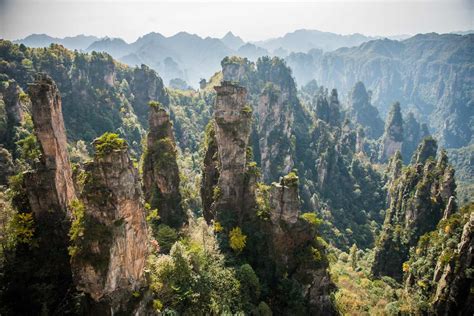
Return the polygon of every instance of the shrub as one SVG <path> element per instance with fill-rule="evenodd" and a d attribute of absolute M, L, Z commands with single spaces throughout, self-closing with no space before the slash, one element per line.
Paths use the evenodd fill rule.
<path fill-rule="evenodd" d="M 162 225 L 159 225 L 155 234 L 155 237 L 157 241 L 162 252 L 167 253 L 171 250 L 171 248 L 176 241 L 178 240 L 178 236 L 176 230 L 164 224 L 160 224 Z"/>
<path fill-rule="evenodd" d="M 241 227 L 235 227 L 230 231 L 229 236 L 230 242 L 230 246 L 235 252 L 239 253 L 245 248 L 247 236 L 243 234 L 240 228 Z"/>
<path fill-rule="evenodd" d="M 116 150 L 123 150 L 127 148 L 126 141 L 118 136 L 118 135 L 114 133 L 106 132 L 101 136 L 95 139 L 94 142 L 95 149 L 95 153 L 97 157 L 103 157 L 107 155 Z"/>

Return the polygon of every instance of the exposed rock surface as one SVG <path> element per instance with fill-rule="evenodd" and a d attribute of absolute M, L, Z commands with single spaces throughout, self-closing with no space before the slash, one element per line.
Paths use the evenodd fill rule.
<path fill-rule="evenodd" d="M 377 277 L 386 275 L 401 281 L 403 275 L 402 264 L 408 260 L 410 246 L 415 246 L 422 235 L 435 229 L 450 203 L 451 197 L 455 195 L 455 186 L 452 167 L 447 164 L 446 154 L 442 152 L 437 162 L 433 160 L 437 146 L 435 141 L 431 139 L 425 139 L 420 145 L 414 156 L 415 162 L 402 174 L 396 178 L 400 171 L 401 157 L 392 161 L 392 179 L 389 183 L 389 207 L 387 211 L 382 232 L 375 250 L 375 257 L 371 272 Z"/>
<path fill-rule="evenodd" d="M 217 93 L 214 117 L 215 115 L 215 134 L 217 146 L 217 153 L 219 164 L 219 177 L 217 185 L 219 194 L 216 194 L 215 207 L 217 213 L 224 210 L 227 212 L 233 212 L 232 217 L 236 216 L 238 219 L 242 214 L 242 204 L 243 200 L 245 175 L 247 159 L 247 149 L 250 132 L 251 113 L 246 112 L 247 98 L 247 93 L 245 88 L 223 81 L 221 85 L 214 87 Z"/>
<path fill-rule="evenodd" d="M 159 101 L 166 109 L 169 104 L 169 97 L 164 88 L 163 82 L 156 72 L 145 65 L 141 65 L 141 67 L 133 69 L 133 78 L 130 85 L 131 90 L 134 96 L 132 104 L 136 114 L 144 126 L 146 126 L 149 115 L 149 110 L 148 101 Z"/>
<path fill-rule="evenodd" d="M 474 267 L 474 213 L 471 213 L 468 221 L 464 226 L 460 242 L 458 245 L 457 252 L 454 260 L 445 266 L 444 272 L 438 280 L 436 291 L 433 302 L 433 310 L 438 315 L 472 315 L 474 312 L 474 295 L 472 292 L 472 285 L 473 279 L 472 270 Z"/>
<path fill-rule="evenodd" d="M 76 197 L 74 185 L 72 179 L 72 173 L 67 150 L 67 142 L 62 113 L 61 102 L 61 98 L 57 87 L 50 77 L 44 74 L 39 74 L 34 84 L 30 85 L 29 89 L 29 93 L 32 104 L 32 117 L 35 128 L 35 134 L 38 140 L 41 151 L 41 162 L 37 171 L 27 174 L 26 179 L 28 186 L 35 189 L 28 190 L 29 201 L 31 209 L 37 218 L 44 215 L 48 216 L 51 210 L 55 210 L 59 212 L 66 212 L 69 203 Z"/>
<path fill-rule="evenodd" d="M 270 256 L 276 265 L 277 273 L 287 273 L 289 278 L 296 280 L 302 287 L 302 294 L 308 305 L 307 312 L 312 315 L 335 315 L 336 311 L 331 300 L 331 294 L 335 288 L 327 271 L 328 263 L 323 258 L 318 262 L 311 257 L 311 251 L 321 251 L 315 243 L 315 228 L 301 217 L 297 177 L 288 175 L 282 178 L 279 183 L 272 183 L 270 190 L 270 201 L 271 212 L 270 217 L 271 223 L 269 232 L 271 240 Z M 308 255 L 303 255 L 302 252 L 308 252 Z"/>
<path fill-rule="evenodd" d="M 380 154 L 380 161 L 385 162 L 398 151 L 402 152 L 401 151 L 402 144 L 403 140 L 403 121 L 401 113 L 400 104 L 397 102 L 392 105 L 390 112 L 385 125 L 385 131 L 382 140 L 382 146 Z"/>
<path fill-rule="evenodd" d="M 315 227 L 300 217 L 300 205 L 298 193 L 298 179 L 294 173 L 269 187 L 257 182 L 259 173 L 251 159 L 247 149 L 250 131 L 251 112 L 247 106 L 247 92 L 245 88 L 223 81 L 221 86 L 216 87 L 217 95 L 214 115 L 216 120 L 206 133 L 206 144 L 207 150 L 204 163 L 202 189 L 205 217 L 209 222 L 213 220 L 222 225 L 223 232 L 219 232 L 219 238 L 224 249 L 228 249 L 227 233 L 236 227 L 240 227 L 249 240 L 242 255 L 250 262 L 261 279 L 277 296 L 279 280 L 285 276 L 297 285 L 305 304 L 300 309 L 315 315 L 327 315 L 335 312 L 330 297 L 333 288 L 327 269 L 327 264 L 323 248 L 314 251 L 322 251 L 319 263 L 312 255 L 311 247 L 318 247 L 315 241 L 316 232 Z M 272 110 L 265 107 L 261 116 L 266 119 L 275 118 L 279 121 L 287 114 L 276 115 L 272 112 L 285 110 L 280 104 Z M 282 302 L 274 302 L 271 308 L 284 313 L 293 312 Z M 263 98 L 269 101 L 270 95 L 263 93 Z"/>
<path fill-rule="evenodd" d="M 293 127 L 294 117 L 289 100 L 290 95 L 288 89 L 281 89 L 281 87 L 272 83 L 268 83 L 259 98 L 258 107 L 258 121 L 257 130 L 259 137 L 259 144 L 261 161 L 261 165 L 263 172 L 263 177 L 264 181 L 270 181 L 275 180 L 275 176 L 286 174 L 293 168 L 294 164 L 290 142 Z"/>
<path fill-rule="evenodd" d="M 25 303 L 13 307 L 15 312 L 19 314 L 27 314 L 41 310 L 46 313 L 56 313 L 61 314 L 72 290 L 72 276 L 67 247 L 69 238 L 68 234 L 70 225 L 68 205 L 76 196 L 72 180 L 70 164 L 68 158 L 66 138 L 61 108 L 61 98 L 56 85 L 51 78 L 43 74 L 39 74 L 35 82 L 30 85 L 29 94 L 32 101 L 32 117 L 34 124 L 34 130 L 41 154 L 38 162 L 34 165 L 32 170 L 23 174 L 23 188 L 25 196 L 22 200 L 22 204 L 17 206 L 20 213 L 32 213 L 34 221 L 34 247 L 17 247 L 15 255 L 15 265 L 11 271 L 7 272 L 7 279 L 8 289 L 5 295 L 10 296 L 10 300 L 16 300 L 19 295 Z"/>
<path fill-rule="evenodd" d="M 9 184 L 8 183 L 8 178 L 14 174 L 14 166 L 12 158 L 12 156 L 8 150 L 0 146 L 0 186 Z"/>
<path fill-rule="evenodd" d="M 125 145 L 102 155 L 96 154 L 94 161 L 85 165 L 84 186 L 76 215 L 76 222 L 82 213 L 82 220 L 77 223 L 83 231 L 73 243 L 72 263 L 76 285 L 79 290 L 89 294 L 92 299 L 92 310 L 101 307 L 105 313 L 113 314 L 122 311 L 129 311 L 129 304 L 132 299 L 132 291 L 139 291 L 144 284 L 144 270 L 147 254 L 147 229 L 138 172 L 130 158 Z"/>
<path fill-rule="evenodd" d="M 368 138 L 374 139 L 378 139 L 383 133 L 384 127 L 384 123 L 380 117 L 377 108 L 370 104 L 370 98 L 368 93 L 363 83 L 359 81 L 354 86 L 350 94 L 349 104 L 349 108 L 350 116 L 355 124 L 360 124 L 364 129 L 365 133 Z"/>
<path fill-rule="evenodd" d="M 19 85 L 13 80 L 8 80 L 7 82 L 0 85 L 0 103 L 3 99 L 3 109 L 5 115 L 3 124 L 0 123 L 3 128 L 0 127 L 0 143 L 5 145 L 6 148 L 12 150 L 13 146 L 12 142 L 16 126 L 19 126 L 23 120 L 24 116 L 24 112 L 27 105 L 28 101 L 21 97 L 23 92 Z"/>
<path fill-rule="evenodd" d="M 181 205 L 181 195 L 179 189 L 180 180 L 178 167 L 176 159 L 176 146 L 171 122 L 168 114 L 165 109 L 158 106 L 151 106 L 149 114 L 149 132 L 147 138 L 147 150 L 144 157 L 143 170 L 143 179 L 145 199 L 150 205 L 152 209 L 157 208 L 162 222 L 170 226 L 178 228 L 186 221 L 186 214 Z"/>

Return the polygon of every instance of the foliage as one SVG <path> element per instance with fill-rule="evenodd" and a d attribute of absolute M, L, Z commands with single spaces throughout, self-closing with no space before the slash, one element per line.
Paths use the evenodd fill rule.
<path fill-rule="evenodd" d="M 96 156 L 102 158 L 116 150 L 123 150 L 127 148 L 127 145 L 125 140 L 121 138 L 115 133 L 106 132 L 98 138 L 94 140 L 95 152 Z"/>
<path fill-rule="evenodd" d="M 298 183 L 299 179 L 297 175 L 294 171 L 292 171 L 282 178 L 281 183 L 282 185 L 291 187 L 294 186 L 298 186 Z"/>
<path fill-rule="evenodd" d="M 243 234 L 241 229 L 239 228 L 241 227 L 234 227 L 229 233 L 229 244 L 232 250 L 233 250 L 238 253 L 242 252 L 246 245 L 247 236 Z"/>
<path fill-rule="evenodd" d="M 339 254 L 339 260 L 330 264 L 331 278 L 336 285 L 338 289 L 334 296 L 336 305 L 340 313 L 344 315 L 398 315 L 400 307 L 399 301 L 403 294 L 403 287 L 390 278 L 383 278 L 380 280 L 373 280 L 370 275 L 370 262 L 374 252 L 370 250 L 362 253 L 358 261 L 358 268 L 354 270 L 350 261 L 348 262 L 340 259 L 349 255 L 333 248 L 332 251 L 335 255 Z"/>
<path fill-rule="evenodd" d="M 178 239 L 178 235 L 176 231 L 176 230 L 164 224 L 160 224 L 157 228 L 153 235 L 157 241 L 160 248 L 161 252 L 165 253 L 169 253 L 170 250 L 173 245 Z"/>
<path fill-rule="evenodd" d="M 270 186 L 266 185 L 262 183 L 257 183 L 255 194 L 255 200 L 257 208 L 256 212 L 258 217 L 264 220 L 268 220 L 270 217 L 271 208 L 270 207 L 269 194 Z"/>
<path fill-rule="evenodd" d="M 189 232 L 185 240 L 176 242 L 173 246 L 169 255 L 151 255 L 148 260 L 148 277 L 150 281 L 150 287 L 153 293 L 155 310 L 167 313 L 173 312 L 182 315 L 238 313 L 243 303 L 240 297 L 240 283 L 234 270 L 225 266 L 223 256 L 218 250 L 212 227 L 208 227 L 204 220 L 201 218 L 190 222 Z"/>

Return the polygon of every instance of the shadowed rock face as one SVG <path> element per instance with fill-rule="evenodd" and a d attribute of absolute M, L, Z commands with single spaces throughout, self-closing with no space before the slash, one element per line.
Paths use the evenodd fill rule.
<path fill-rule="evenodd" d="M 436 154 L 436 142 L 426 138 L 419 147 L 415 154 L 416 164 L 411 165 L 404 173 L 400 174 L 401 159 L 400 154 L 393 158 L 390 164 L 392 169 L 388 187 L 389 195 L 388 200 L 390 204 L 386 216 L 379 242 L 375 249 L 375 257 L 371 272 L 377 277 L 386 275 L 401 281 L 403 276 L 402 265 L 408 259 L 410 247 L 415 246 L 422 235 L 435 229 L 444 214 L 453 212 L 455 207 L 451 198 L 455 195 L 455 186 L 452 167 L 447 164 L 446 154 L 442 152 L 437 162 L 429 158 Z"/>
<path fill-rule="evenodd" d="M 75 280 L 78 289 L 89 294 L 95 304 L 101 304 L 113 312 L 128 310 L 126 306 L 132 298 L 132 292 L 140 289 L 144 284 L 144 270 L 147 254 L 147 229 L 138 172 L 130 158 L 126 148 L 120 148 L 100 157 L 96 156 L 93 161 L 85 166 L 86 179 L 81 197 L 84 207 L 84 228 L 83 237 L 76 243 L 77 251 L 72 258 Z"/>
<path fill-rule="evenodd" d="M 331 294 L 335 288 L 327 271 L 328 265 L 327 261 L 316 262 L 311 256 L 306 256 L 302 254 L 318 246 L 314 244 L 316 230 L 310 224 L 300 217 L 300 202 L 298 192 L 298 178 L 288 181 L 288 176 L 284 176 L 279 183 L 272 183 L 270 190 L 270 204 L 271 212 L 270 217 L 271 223 L 268 227 L 271 241 L 270 256 L 275 263 L 277 271 L 288 273 L 288 277 L 297 281 L 302 287 L 302 294 L 308 305 L 308 312 L 312 315 L 332 315 L 336 314 L 331 298 Z"/>
<path fill-rule="evenodd" d="M 232 210 L 237 214 L 241 214 L 240 204 L 241 206 L 244 192 L 244 184 L 247 158 L 246 153 L 249 139 L 250 129 L 251 115 L 245 112 L 247 97 L 247 93 L 245 88 L 224 81 L 221 86 L 216 86 L 215 89 L 217 93 L 215 109 L 215 134 L 217 146 L 217 151 L 219 163 L 219 176 L 218 185 L 220 192 L 219 198 L 215 201 L 217 210 L 224 209 Z"/>
<path fill-rule="evenodd" d="M 29 86 L 29 93 L 32 104 L 32 118 L 35 128 L 35 133 L 42 153 L 40 165 L 37 171 L 27 175 L 27 182 L 37 187 L 33 190 L 29 190 L 29 196 L 31 209 L 36 216 L 41 217 L 44 213 L 53 209 L 59 211 L 66 212 L 69 202 L 73 200 L 76 196 L 72 178 L 72 173 L 67 150 L 67 142 L 62 113 L 61 102 L 61 98 L 57 86 L 49 76 L 43 74 L 39 74 L 35 82 Z"/>
<path fill-rule="evenodd" d="M 401 150 L 403 139 L 403 123 L 400 106 L 398 102 L 394 104 L 393 103 L 390 113 L 389 113 L 385 127 L 385 132 L 382 139 L 382 148 L 380 154 L 380 161 L 385 162 L 398 151 L 402 151 Z"/>
<path fill-rule="evenodd" d="M 31 112 L 34 125 L 34 129 L 41 153 L 40 161 L 32 167 L 35 169 L 24 174 L 23 183 L 28 201 L 20 211 L 33 213 L 35 229 L 34 238 L 36 246 L 28 248 L 17 247 L 16 260 L 21 262 L 21 267 L 12 271 L 10 276 L 15 284 L 9 291 L 19 291 L 16 295 L 21 295 L 24 300 L 28 302 L 29 306 L 15 306 L 15 309 L 20 309 L 20 314 L 44 309 L 52 313 L 59 312 L 61 307 L 68 301 L 72 286 L 72 276 L 67 247 L 68 246 L 70 221 L 68 209 L 69 204 L 76 196 L 71 174 L 72 174 L 67 151 L 67 146 L 61 107 L 61 98 L 55 83 L 47 75 L 39 74 L 36 80 L 29 88 L 29 95 L 32 102 Z"/>
<path fill-rule="evenodd" d="M 294 115 L 289 100 L 289 91 L 282 89 L 278 86 L 270 83 L 263 91 L 259 98 L 257 110 L 259 119 L 257 127 L 257 131 L 259 135 L 259 144 L 261 159 L 261 163 L 264 181 L 272 181 L 277 174 L 286 174 L 291 171 L 294 165 L 289 139 L 291 138 L 294 119 Z"/>
<path fill-rule="evenodd" d="M 474 213 L 471 213 L 469 221 L 465 224 L 454 262 L 446 265 L 443 273 L 437 281 L 436 293 L 434 297 L 433 306 L 433 310 L 439 315 L 472 315 L 474 311 L 474 295 L 471 290 L 473 281 L 472 270 L 474 263 Z"/>
<path fill-rule="evenodd" d="M 172 127 L 169 116 L 164 108 L 151 107 L 149 117 L 149 132 L 147 138 L 147 150 L 144 157 L 143 174 L 143 179 L 145 199 L 153 207 L 159 209 L 160 218 L 163 223 L 173 227 L 179 228 L 187 221 L 186 214 L 181 205 L 181 195 L 179 189 L 179 185 L 180 181 L 176 155 L 176 147 Z"/>

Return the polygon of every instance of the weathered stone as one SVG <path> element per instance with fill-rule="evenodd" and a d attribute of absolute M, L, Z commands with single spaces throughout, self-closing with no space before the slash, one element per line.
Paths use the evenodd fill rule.
<path fill-rule="evenodd" d="M 474 213 L 470 213 L 470 218 L 464 227 L 460 242 L 459 242 L 456 255 L 453 261 L 446 265 L 443 273 L 437 282 L 436 292 L 433 301 L 433 310 L 436 315 L 472 315 L 474 312 L 474 295 L 472 291 L 473 278 L 472 271 L 474 267 Z"/>
<path fill-rule="evenodd" d="M 84 228 L 83 235 L 73 243 L 75 250 L 72 260 L 75 281 L 77 289 L 90 295 L 94 303 L 108 306 L 108 310 L 113 314 L 119 311 L 127 311 L 127 305 L 132 298 L 132 292 L 137 291 L 145 285 L 144 272 L 147 254 L 147 229 L 138 173 L 126 149 L 121 148 L 113 151 L 101 157 L 95 156 L 94 161 L 85 165 L 85 172 L 86 178 L 81 200 L 84 206 Z"/>
<path fill-rule="evenodd" d="M 179 189 L 180 180 L 176 154 L 176 148 L 172 126 L 169 116 L 164 108 L 152 106 L 150 110 L 149 117 L 149 132 L 147 138 L 147 149 L 144 157 L 143 170 L 143 180 L 145 199 L 152 207 L 158 209 L 161 221 L 166 224 L 173 227 L 179 228 L 187 221 L 186 214 L 181 205 L 181 195 Z"/>
<path fill-rule="evenodd" d="M 217 146 L 217 152 L 219 164 L 219 177 L 217 185 L 220 192 L 219 197 L 215 202 L 215 208 L 217 213 L 221 211 L 234 212 L 237 217 L 241 216 L 242 212 L 241 206 L 244 189 L 245 174 L 247 159 L 246 155 L 250 131 L 251 114 L 246 112 L 247 100 L 246 89 L 225 81 L 221 85 L 214 87 L 217 93 L 214 117 L 215 115 L 215 134 Z"/>
<path fill-rule="evenodd" d="M 67 150 L 67 142 L 62 113 L 61 104 L 61 98 L 56 85 L 50 77 L 44 74 L 39 74 L 34 84 L 29 85 L 29 93 L 32 104 L 32 117 L 35 129 L 35 133 L 41 150 L 40 164 L 37 170 L 26 175 L 26 180 L 32 190 L 28 190 L 31 209 L 37 218 L 53 210 L 62 212 L 66 212 L 69 204 L 76 196 L 74 185 L 72 179 L 72 173 Z"/>

